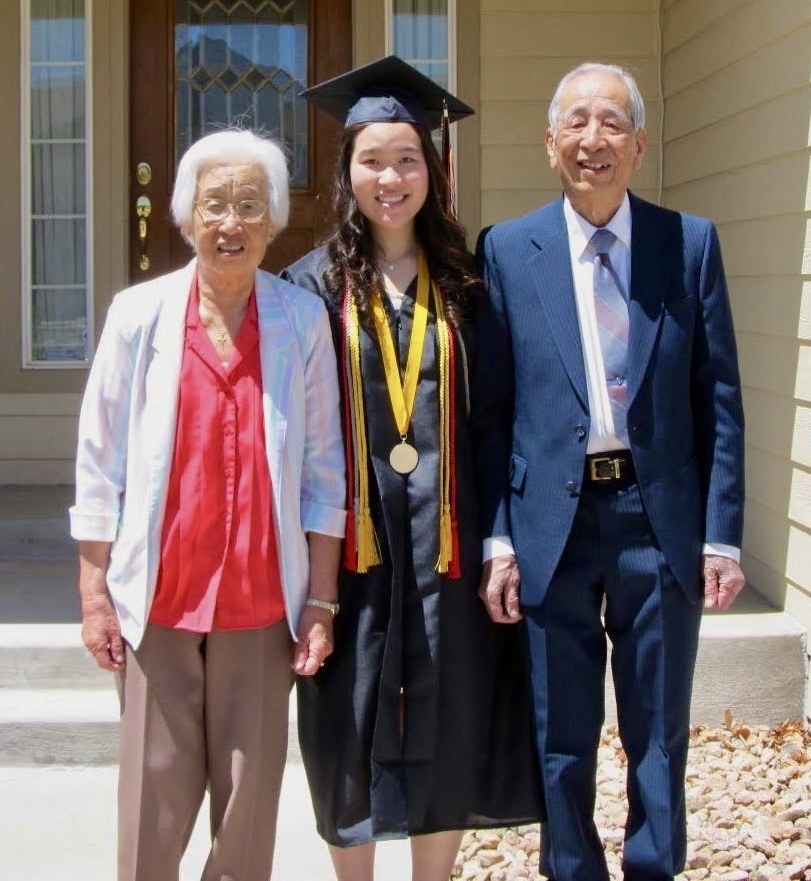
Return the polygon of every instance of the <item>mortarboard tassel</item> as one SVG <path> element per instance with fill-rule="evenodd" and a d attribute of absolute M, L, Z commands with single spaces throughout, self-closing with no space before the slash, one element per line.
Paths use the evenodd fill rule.
<path fill-rule="evenodd" d="M 441 158 L 448 184 L 447 204 L 444 206 L 446 213 L 455 219 L 457 215 L 455 178 L 453 166 L 453 159 L 449 126 L 450 122 L 447 101 L 443 99 L 443 105 L 441 125 Z"/>

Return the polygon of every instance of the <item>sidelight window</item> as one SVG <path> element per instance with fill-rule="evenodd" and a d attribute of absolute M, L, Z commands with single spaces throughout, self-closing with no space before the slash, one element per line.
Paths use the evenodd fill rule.
<path fill-rule="evenodd" d="M 90 0 L 22 0 L 22 103 L 21 114 L 23 281 L 23 367 L 67 367 L 87 365 L 90 357 L 92 284 L 90 250 L 91 233 L 90 108 Z"/>

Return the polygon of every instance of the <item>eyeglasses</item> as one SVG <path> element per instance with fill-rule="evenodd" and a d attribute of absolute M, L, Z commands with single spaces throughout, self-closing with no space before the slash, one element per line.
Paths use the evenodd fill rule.
<path fill-rule="evenodd" d="M 206 198 L 197 202 L 196 206 L 202 220 L 205 224 L 213 224 L 223 222 L 233 213 L 244 223 L 256 223 L 263 219 L 268 209 L 268 204 L 254 199 L 247 199 L 234 203 L 229 203 L 223 200 L 212 198 Z"/>

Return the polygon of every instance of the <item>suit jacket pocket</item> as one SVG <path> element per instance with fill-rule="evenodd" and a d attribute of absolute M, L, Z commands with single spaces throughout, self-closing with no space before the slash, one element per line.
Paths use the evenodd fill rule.
<path fill-rule="evenodd" d="M 521 493 L 524 487 L 527 469 L 527 461 L 519 455 L 512 453 L 510 460 L 508 476 L 510 488 L 517 493 Z"/>

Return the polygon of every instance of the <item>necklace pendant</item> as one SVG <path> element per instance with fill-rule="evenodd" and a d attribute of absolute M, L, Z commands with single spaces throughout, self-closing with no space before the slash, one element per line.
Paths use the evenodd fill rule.
<path fill-rule="evenodd" d="M 417 449 L 403 438 L 400 443 L 396 444 L 392 449 L 389 456 L 389 462 L 394 471 L 403 475 L 411 473 L 416 468 L 419 461 L 419 455 Z"/>

